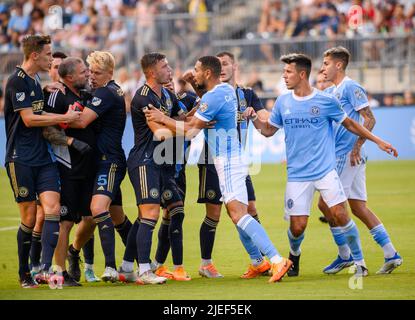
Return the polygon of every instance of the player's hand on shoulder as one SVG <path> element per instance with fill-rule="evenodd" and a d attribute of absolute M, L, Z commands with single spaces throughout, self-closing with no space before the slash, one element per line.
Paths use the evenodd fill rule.
<path fill-rule="evenodd" d="M 54 83 L 47 84 L 44 88 L 44 90 L 50 93 L 55 92 L 53 91 L 60 90 L 64 95 L 65 93 L 65 88 L 63 84 L 59 82 L 52 82 Z"/>

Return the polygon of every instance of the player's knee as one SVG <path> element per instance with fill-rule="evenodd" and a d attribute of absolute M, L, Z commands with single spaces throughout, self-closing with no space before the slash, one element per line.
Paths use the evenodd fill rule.
<path fill-rule="evenodd" d="M 60 203 L 48 203 L 43 205 L 42 205 L 44 210 L 44 214 L 47 215 L 60 215 L 60 210 L 61 208 Z"/>
<path fill-rule="evenodd" d="M 60 223 L 60 228 L 59 232 L 63 234 L 69 234 L 69 233 L 71 230 L 73 226 L 73 222 L 65 221 L 64 221 Z"/>
<path fill-rule="evenodd" d="M 306 228 L 306 223 L 298 223 L 294 225 L 292 225 L 290 226 L 290 230 L 292 234 L 294 237 L 298 237 L 302 235 L 304 232 Z"/>

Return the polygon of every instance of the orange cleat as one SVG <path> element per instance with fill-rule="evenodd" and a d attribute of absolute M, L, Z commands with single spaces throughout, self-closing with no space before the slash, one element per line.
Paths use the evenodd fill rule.
<path fill-rule="evenodd" d="M 248 269 L 241 277 L 241 278 L 246 279 L 251 279 L 260 276 L 265 272 L 266 272 L 271 269 L 271 265 L 267 260 L 263 260 L 260 265 L 257 266 L 253 266 L 252 264 L 250 264 Z"/>
<path fill-rule="evenodd" d="M 155 272 L 154 272 L 157 276 L 166 278 L 167 279 L 174 279 L 173 272 L 170 271 L 166 266 L 162 265 L 163 266 L 158 267 Z"/>
<path fill-rule="evenodd" d="M 173 272 L 173 280 L 180 281 L 190 281 L 191 279 L 190 275 L 188 275 L 185 271 L 183 267 L 177 267 Z"/>
<path fill-rule="evenodd" d="M 284 259 L 279 263 L 273 263 L 271 269 L 272 275 L 268 282 L 271 283 L 275 282 L 280 281 L 289 270 L 293 263 L 292 261 L 288 259 L 283 257 L 282 259 Z"/>
<path fill-rule="evenodd" d="M 207 265 L 203 266 L 202 264 L 199 269 L 199 275 L 203 276 L 201 277 L 212 278 L 223 278 L 223 275 L 219 273 L 213 263 L 211 263 Z"/>

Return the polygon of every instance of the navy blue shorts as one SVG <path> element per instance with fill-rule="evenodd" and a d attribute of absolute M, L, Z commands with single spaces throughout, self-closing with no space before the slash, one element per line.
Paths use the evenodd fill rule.
<path fill-rule="evenodd" d="M 222 204 L 221 198 L 222 196 L 219 184 L 219 180 L 214 164 L 198 164 L 199 172 L 199 194 L 197 202 L 199 203 Z M 248 201 L 256 201 L 255 193 L 251 177 L 248 175 L 246 179 L 246 184 L 248 197 Z"/>
<path fill-rule="evenodd" d="M 56 163 L 52 163 L 42 166 L 28 166 L 14 162 L 7 162 L 6 167 L 7 173 L 13 190 L 16 203 L 25 202 L 36 201 L 38 195 L 44 192 L 49 191 L 60 192 L 60 182 L 58 169 Z"/>
<path fill-rule="evenodd" d="M 120 187 L 123 180 L 126 174 L 126 167 L 124 164 L 120 164 L 104 161 L 99 162 L 94 184 L 93 191 L 93 195 L 101 194 L 110 197 L 112 201 L 112 206 L 121 203 L 122 205 L 121 195 L 121 191 Z"/>
<path fill-rule="evenodd" d="M 150 164 L 148 165 L 142 165 L 128 170 L 129 177 L 135 191 L 136 201 L 137 205 L 146 204 L 163 204 L 167 205 L 181 200 L 181 199 L 174 177 L 174 166 L 167 167 Z"/>
<path fill-rule="evenodd" d="M 168 166 L 163 166 L 161 179 L 162 181 L 162 187 L 161 204 L 163 208 L 167 208 L 170 204 L 175 203 L 180 201 L 184 201 L 182 196 L 182 192 L 180 190 L 178 186 L 176 175 L 176 169 L 174 165 L 166 165 Z"/>
<path fill-rule="evenodd" d="M 92 193 L 95 181 L 94 177 L 87 179 L 79 180 L 81 179 L 72 179 L 61 176 L 61 209 L 60 213 L 61 217 L 61 221 L 71 221 L 76 223 L 80 222 L 83 216 L 91 216 L 90 203 L 91 203 Z"/>
<path fill-rule="evenodd" d="M 177 187 L 180 195 L 184 203 L 185 199 L 186 193 L 186 178 L 185 169 L 184 165 L 178 174 L 176 171 L 176 175 L 175 178 Z"/>

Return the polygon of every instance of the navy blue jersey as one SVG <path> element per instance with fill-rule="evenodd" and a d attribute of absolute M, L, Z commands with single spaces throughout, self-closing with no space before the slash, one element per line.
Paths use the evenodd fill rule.
<path fill-rule="evenodd" d="M 44 106 L 44 97 L 38 75 L 34 78 L 30 77 L 22 68 L 16 66 L 16 70 L 9 78 L 6 85 L 4 110 L 6 134 L 7 141 L 5 162 L 16 162 L 30 166 L 42 166 L 53 162 L 53 159 L 49 143 L 43 137 L 41 127 L 26 127 L 20 115 L 21 110 L 29 108 L 36 114 L 41 114 Z"/>
<path fill-rule="evenodd" d="M 130 170 L 144 164 L 160 164 L 159 161 L 155 161 L 153 157 L 154 149 L 162 142 L 155 139 L 153 133 L 148 125 L 144 114 L 143 109 L 151 105 L 160 110 L 170 117 L 178 116 L 181 110 L 175 94 L 164 88 L 162 88 L 162 96 L 161 98 L 146 84 L 137 90 L 131 103 L 131 116 L 134 132 L 134 146 L 129 153 L 128 162 L 128 166 Z M 162 154 L 160 155 L 163 157 L 166 155 Z"/>
<path fill-rule="evenodd" d="M 126 122 L 126 113 L 124 95 L 120 87 L 112 80 L 106 86 L 96 89 L 93 94 L 92 100 L 88 103 L 87 107 L 94 111 L 98 116 L 99 126 L 100 128 L 97 137 L 97 147 L 100 154 L 100 160 L 105 161 L 110 161 L 119 164 L 125 164 L 125 154 L 122 145 L 122 138 Z"/>
<path fill-rule="evenodd" d="M 79 96 L 70 90 L 64 83 L 65 93 L 62 93 L 59 89 L 51 93 L 45 92 L 45 102 L 44 111 L 51 113 L 64 114 L 68 111 L 69 105 L 78 102 L 83 106 L 86 106 L 88 102 L 88 97 L 84 95 Z M 73 148 L 69 147 L 68 149 L 70 154 L 72 168 L 70 169 L 63 165 L 58 164 L 61 173 L 69 175 L 73 179 L 83 179 L 93 174 L 94 170 L 93 153 L 82 154 Z M 94 149 L 96 142 L 96 135 L 92 124 L 83 129 L 68 128 L 64 131 L 68 137 L 72 137 L 84 142 Z"/>
<path fill-rule="evenodd" d="M 176 141 L 176 145 L 175 150 L 181 153 L 177 154 L 176 173 L 177 178 L 180 172 L 184 167 L 186 163 L 186 153 L 190 146 L 191 141 L 185 141 L 184 137 L 179 137 Z M 184 113 L 190 112 L 197 104 L 197 97 L 194 93 L 189 91 L 182 94 L 176 94 L 177 99 L 178 97 L 180 107 Z"/>

